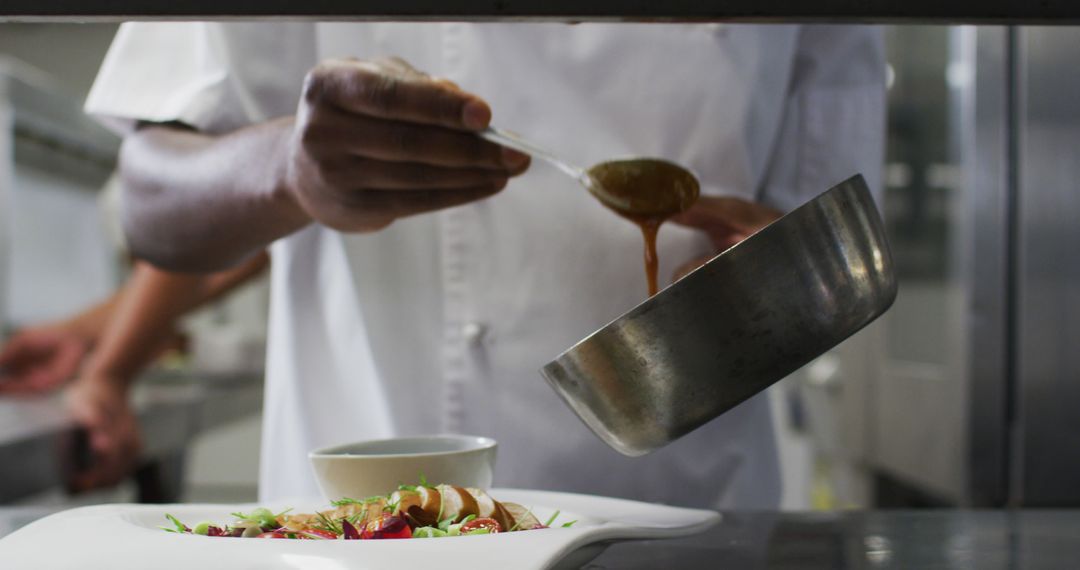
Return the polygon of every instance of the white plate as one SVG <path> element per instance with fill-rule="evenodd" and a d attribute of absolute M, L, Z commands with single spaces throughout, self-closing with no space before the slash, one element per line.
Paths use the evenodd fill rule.
<path fill-rule="evenodd" d="M 41 569 L 104 568 L 119 570 L 218 568 L 263 570 L 291 568 L 311 570 L 422 568 L 481 570 L 485 568 L 541 569 L 580 565 L 600 553 L 609 541 L 683 536 L 699 532 L 718 522 L 721 516 L 715 511 L 687 509 L 602 497 L 542 491 L 495 489 L 490 494 L 500 501 L 516 502 L 530 508 L 542 522 L 558 509 L 561 513 L 555 524 L 577 519 L 572 527 L 498 534 L 437 539 L 348 541 L 269 540 L 218 538 L 167 533 L 156 527 L 169 524 L 163 513 L 172 514 L 190 526 L 204 519 L 224 523 L 231 521 L 230 511 L 249 510 L 253 505 L 103 505 L 68 510 L 37 521 L 0 540 L 0 567 Z M 287 505 L 303 513 L 326 508 L 325 503 Z"/>

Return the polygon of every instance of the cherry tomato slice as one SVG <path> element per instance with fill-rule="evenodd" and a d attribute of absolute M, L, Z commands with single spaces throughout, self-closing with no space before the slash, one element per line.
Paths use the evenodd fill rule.
<path fill-rule="evenodd" d="M 489 518 L 476 518 L 462 525 L 460 528 L 461 534 L 466 534 L 471 531 L 479 529 L 487 529 L 491 534 L 502 532 L 501 525 L 495 519 Z"/>
<path fill-rule="evenodd" d="M 335 533 L 319 529 L 308 528 L 297 532 L 298 538 L 303 538 L 319 540 L 320 539 L 335 540 L 339 537 Z"/>

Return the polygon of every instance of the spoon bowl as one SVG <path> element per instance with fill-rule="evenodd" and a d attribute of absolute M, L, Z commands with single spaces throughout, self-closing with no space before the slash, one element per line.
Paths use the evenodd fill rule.
<path fill-rule="evenodd" d="M 549 151 L 523 139 L 518 135 L 492 126 L 477 133 L 484 139 L 543 159 L 576 180 L 604 205 L 623 216 L 637 220 L 650 219 L 661 220 L 686 210 L 697 200 L 700 190 L 700 185 L 695 175 L 683 167 L 666 160 L 651 158 L 635 158 L 602 162 L 587 170 L 568 162 Z"/>
<path fill-rule="evenodd" d="M 696 202 L 700 193 L 700 185 L 696 177 L 683 167 L 666 160 L 650 158 L 634 158 L 602 162 L 590 168 L 587 173 L 594 183 L 589 189 L 601 202 L 621 215 L 632 218 L 657 218 L 664 219 L 687 210 Z M 593 189 L 598 186 L 604 190 L 599 194 Z"/>

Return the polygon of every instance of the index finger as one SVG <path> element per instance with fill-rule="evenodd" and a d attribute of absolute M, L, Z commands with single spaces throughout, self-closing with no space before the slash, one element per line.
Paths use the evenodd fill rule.
<path fill-rule="evenodd" d="M 304 99 L 310 105 L 329 104 L 350 112 L 388 119 L 435 125 L 462 130 L 478 130 L 486 127 L 492 117 L 488 104 L 475 95 L 453 88 L 445 82 L 418 75 L 396 73 L 382 65 L 361 61 L 335 61 L 321 64 L 309 73 L 304 82 Z"/>

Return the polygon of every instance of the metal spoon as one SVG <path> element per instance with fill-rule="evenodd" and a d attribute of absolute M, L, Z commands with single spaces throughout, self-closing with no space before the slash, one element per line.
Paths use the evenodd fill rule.
<path fill-rule="evenodd" d="M 493 126 L 478 132 L 483 139 L 541 158 L 576 180 L 603 204 L 622 215 L 634 218 L 665 218 L 685 210 L 695 202 L 700 192 L 700 186 L 695 176 L 683 167 L 665 160 L 648 158 L 639 158 L 602 162 L 586 170 L 564 160 L 545 149 L 523 139 L 517 135 Z"/>

